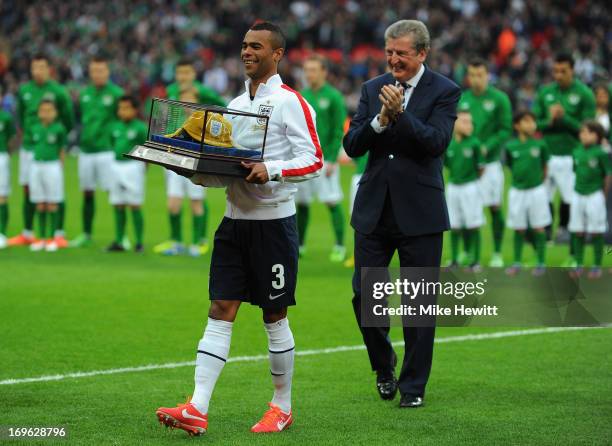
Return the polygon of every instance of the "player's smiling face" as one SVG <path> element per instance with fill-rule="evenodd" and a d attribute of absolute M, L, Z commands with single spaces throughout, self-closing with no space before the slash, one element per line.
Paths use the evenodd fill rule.
<path fill-rule="evenodd" d="M 278 48 L 274 49 L 272 43 L 271 32 L 266 30 L 249 30 L 246 34 L 242 43 L 241 58 L 245 68 L 245 72 L 248 77 L 255 80 L 267 77 L 276 71 L 276 67 L 283 54 L 283 48 Z"/>
<path fill-rule="evenodd" d="M 395 39 L 391 38 L 387 39 L 385 46 L 385 50 L 387 62 L 390 71 L 396 80 L 403 82 L 407 81 L 416 75 L 422 63 L 425 61 L 427 53 L 423 50 L 419 52 L 414 47 L 412 36 L 407 35 Z"/>

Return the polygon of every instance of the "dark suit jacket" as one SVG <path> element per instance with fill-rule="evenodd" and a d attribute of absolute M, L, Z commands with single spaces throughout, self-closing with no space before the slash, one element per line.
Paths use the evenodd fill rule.
<path fill-rule="evenodd" d="M 352 226 L 358 231 L 367 234 L 371 233 L 377 226 L 388 190 L 397 224 L 404 235 L 413 236 L 442 232 L 449 228 L 448 212 L 444 195 L 443 168 L 443 155 L 450 141 L 456 115 L 456 109 L 461 93 L 460 88 L 449 79 L 425 67 L 425 72 L 412 94 L 407 107 L 397 121 L 380 134 L 375 133 L 370 124 L 373 118 L 380 112 L 381 106 L 378 96 L 383 85 L 396 82 L 390 72 L 363 83 L 358 109 L 343 142 L 345 150 L 350 157 L 359 157 L 369 152 L 368 164 L 360 181 L 351 221 Z"/>

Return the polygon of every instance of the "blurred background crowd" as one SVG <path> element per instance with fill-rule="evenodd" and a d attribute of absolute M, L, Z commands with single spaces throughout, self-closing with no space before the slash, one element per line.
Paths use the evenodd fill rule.
<path fill-rule="evenodd" d="M 199 78 L 227 98 L 234 97 L 243 87 L 244 77 L 238 55 L 243 34 L 255 20 L 262 17 L 280 24 L 288 36 L 288 53 L 280 71 L 286 84 L 301 87 L 301 61 L 312 49 L 324 52 L 331 61 L 330 81 L 345 94 L 349 109 L 355 109 L 362 81 L 385 71 L 383 32 L 389 24 L 401 18 L 417 18 L 428 24 L 434 44 L 427 63 L 432 67 L 463 85 L 467 60 L 476 55 L 489 60 L 493 83 L 509 94 L 515 106 L 530 106 L 539 85 L 549 81 L 554 53 L 561 49 L 570 51 L 576 58 L 576 75 L 590 85 L 608 80 L 612 69 L 612 11 L 607 0 L 539 1 L 517 0 L 364 0 L 312 1 L 262 0 L 255 2 L 244 0 L 189 1 L 185 0 L 110 0 L 81 2 L 72 0 L 0 1 L 0 78 L 8 108 L 18 85 L 29 79 L 29 61 L 32 54 L 43 51 L 51 57 L 56 79 L 68 86 L 74 97 L 87 81 L 87 62 L 93 55 L 104 54 L 111 60 L 112 80 L 142 99 L 155 95 L 173 80 L 175 63 L 185 54 L 195 59 Z"/>

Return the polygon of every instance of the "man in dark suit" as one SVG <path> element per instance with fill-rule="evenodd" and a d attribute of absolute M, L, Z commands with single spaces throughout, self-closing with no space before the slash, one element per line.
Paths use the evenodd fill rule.
<path fill-rule="evenodd" d="M 449 226 L 442 171 L 444 153 L 451 139 L 460 89 L 456 84 L 423 65 L 430 47 L 429 31 L 421 21 L 401 20 L 388 27 L 385 33 L 385 48 L 389 72 L 364 83 L 357 112 L 344 139 L 344 148 L 350 157 L 359 157 L 369 151 L 369 161 L 358 187 L 351 223 L 355 231 L 355 270 L 353 278 L 353 306 L 367 349 L 372 368 L 377 374 L 377 388 L 382 399 L 394 399 L 398 386 L 401 394 L 400 407 L 420 407 L 423 403 L 425 388 L 431 369 L 435 327 L 404 327 L 405 353 L 399 379 L 395 379 L 394 370 L 397 358 L 388 337 L 389 327 L 361 327 L 361 267 L 387 267 L 397 249 L 401 267 L 440 267 L 443 233 Z"/>

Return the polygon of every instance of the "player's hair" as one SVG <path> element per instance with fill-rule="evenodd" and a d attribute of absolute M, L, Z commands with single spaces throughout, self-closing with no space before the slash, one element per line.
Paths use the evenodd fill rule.
<path fill-rule="evenodd" d="M 529 110 L 525 109 L 521 109 L 514 113 L 512 121 L 513 126 L 520 122 L 522 119 L 528 116 L 532 117 L 535 121 L 536 118 L 534 113 Z"/>
<path fill-rule="evenodd" d="M 56 108 L 56 104 L 54 100 L 48 98 L 44 98 L 39 102 L 38 107 L 39 108 L 45 104 L 50 104 L 55 108 Z"/>
<path fill-rule="evenodd" d="M 43 60 L 47 62 L 49 65 L 50 61 L 49 57 L 45 53 L 41 52 L 36 52 L 38 53 L 34 53 L 31 58 L 31 61 L 35 61 Z"/>
<path fill-rule="evenodd" d="M 468 62 L 468 66 L 477 68 L 480 67 L 484 67 L 487 72 L 488 70 L 488 65 L 486 61 L 483 58 L 479 57 L 472 57 Z"/>
<path fill-rule="evenodd" d="M 108 64 L 109 60 L 107 57 L 101 54 L 97 55 L 96 55 L 90 59 L 90 64 L 93 63 L 103 63 Z"/>
<path fill-rule="evenodd" d="M 556 63 L 568 63 L 573 70 L 574 66 L 575 62 L 573 57 L 570 53 L 566 52 L 561 52 L 556 55 L 554 61 Z"/>
<path fill-rule="evenodd" d="M 587 128 L 591 132 L 597 134 L 597 141 L 599 145 L 604 140 L 606 136 L 606 132 L 604 128 L 598 121 L 591 119 L 584 121 L 580 127 Z"/>
<path fill-rule="evenodd" d="M 286 46 L 286 38 L 281 28 L 275 24 L 265 21 L 261 21 L 253 24 L 249 29 L 255 31 L 263 30 L 271 32 L 271 42 L 274 49 L 282 48 L 284 50 Z"/>
<path fill-rule="evenodd" d="M 124 95 L 119 98 L 119 102 L 129 102 L 136 110 L 138 107 L 138 101 L 134 96 L 130 95 Z"/>
<path fill-rule="evenodd" d="M 328 70 L 329 65 L 328 60 L 325 56 L 319 53 L 310 53 L 304 60 L 304 62 L 313 61 L 319 62 L 319 63 L 324 70 Z"/>
<path fill-rule="evenodd" d="M 384 34 L 385 41 L 389 39 L 395 39 L 410 35 L 413 41 L 413 47 L 418 52 L 430 50 L 430 34 L 425 24 L 418 20 L 399 20 L 388 27 Z"/>
<path fill-rule="evenodd" d="M 192 58 L 186 57 L 181 57 L 178 61 L 176 65 L 176 67 L 183 66 L 189 66 L 193 68 L 194 66 L 194 61 Z"/>

